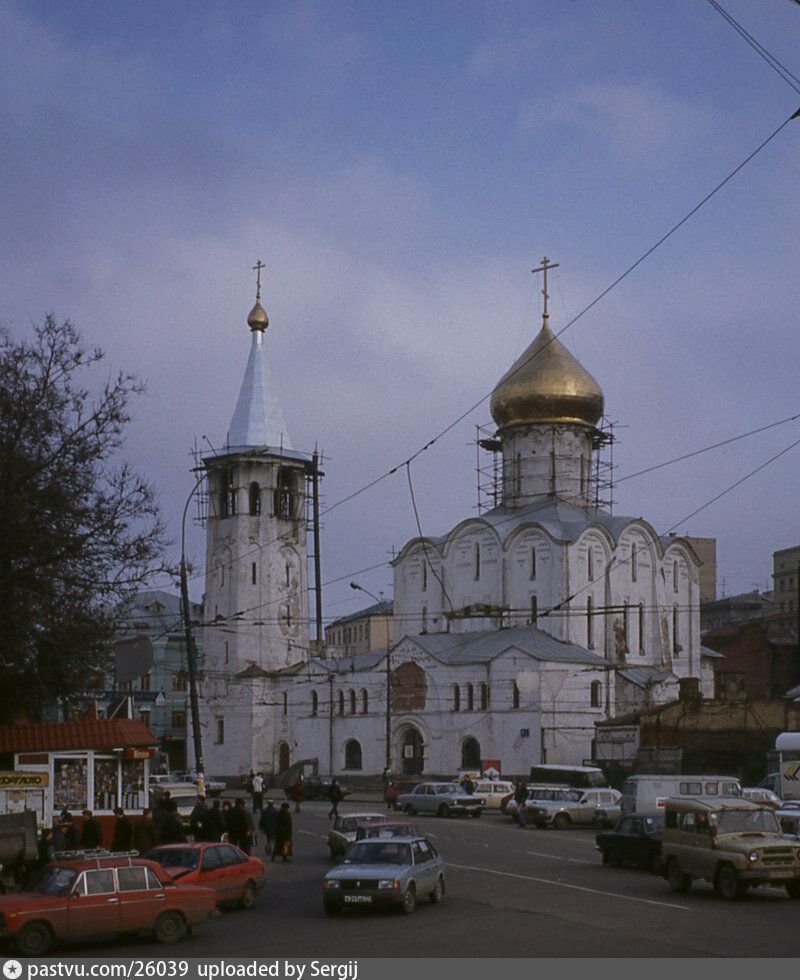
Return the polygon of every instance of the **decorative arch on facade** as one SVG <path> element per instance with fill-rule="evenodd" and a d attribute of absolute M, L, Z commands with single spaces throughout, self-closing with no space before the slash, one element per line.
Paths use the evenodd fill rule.
<path fill-rule="evenodd" d="M 344 750 L 345 755 L 344 766 L 346 770 L 362 770 L 362 748 L 360 742 L 354 739 L 350 739 L 345 743 Z"/>
<path fill-rule="evenodd" d="M 418 665 L 410 661 L 406 661 L 393 670 L 391 674 L 392 712 L 397 713 L 424 709 L 426 705 L 428 684 L 425 671 Z"/>
<path fill-rule="evenodd" d="M 472 736 L 465 737 L 461 744 L 461 758 L 460 767 L 465 770 L 476 770 L 480 773 L 481 763 L 481 749 L 479 741 Z"/>

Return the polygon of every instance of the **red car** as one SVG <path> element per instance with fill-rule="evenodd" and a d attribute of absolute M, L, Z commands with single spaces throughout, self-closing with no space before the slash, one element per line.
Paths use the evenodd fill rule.
<path fill-rule="evenodd" d="M 80 940 L 125 933 L 153 932 L 159 942 L 175 942 L 186 936 L 192 926 L 207 920 L 216 909 L 216 896 L 213 890 L 201 887 L 179 888 L 158 864 L 138 857 L 98 856 L 90 858 L 54 861 L 46 866 L 27 890 L 0 896 L 0 942 L 13 944 L 19 954 L 39 957 L 56 942 Z"/>
<path fill-rule="evenodd" d="M 173 881 L 181 885 L 200 885 L 215 890 L 217 905 L 234 903 L 243 908 L 252 908 L 257 894 L 263 888 L 266 878 L 265 867 L 260 859 L 249 856 L 231 843 L 203 842 L 163 845 L 155 848 L 146 854 L 147 859 L 157 862 Z"/>

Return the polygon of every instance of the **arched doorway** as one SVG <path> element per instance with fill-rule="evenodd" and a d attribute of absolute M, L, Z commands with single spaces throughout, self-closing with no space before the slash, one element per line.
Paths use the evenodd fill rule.
<path fill-rule="evenodd" d="M 421 775 L 424 769 L 424 745 L 421 733 L 415 727 L 407 727 L 401 735 L 401 758 L 402 774 L 410 776 Z"/>
<path fill-rule="evenodd" d="M 480 772 L 481 766 L 481 754 L 480 743 L 473 737 L 468 737 L 463 740 L 461 750 L 461 768 L 464 770 L 474 770 Z"/>
<path fill-rule="evenodd" d="M 279 773 L 285 772 L 289 769 L 290 763 L 290 745 L 284 741 L 279 743 L 278 750 L 278 769 Z"/>

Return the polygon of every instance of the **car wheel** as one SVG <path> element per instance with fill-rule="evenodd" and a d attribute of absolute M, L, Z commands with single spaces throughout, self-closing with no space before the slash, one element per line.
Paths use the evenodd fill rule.
<path fill-rule="evenodd" d="M 416 893 L 413 885 L 409 885 L 403 896 L 402 903 L 402 912 L 407 915 L 412 914 L 416 908 Z"/>
<path fill-rule="evenodd" d="M 244 909 L 251 909 L 255 903 L 256 897 L 256 887 L 252 881 L 248 881 L 245 885 L 241 896 L 239 902 L 240 907 Z"/>
<path fill-rule="evenodd" d="M 340 915 L 341 910 L 338 904 L 334 902 L 330 901 L 324 901 L 324 908 L 325 914 L 332 917 Z"/>
<path fill-rule="evenodd" d="M 563 813 L 557 813 L 552 822 L 554 828 L 558 830 L 563 830 L 568 828 L 571 822 L 569 816 Z"/>
<path fill-rule="evenodd" d="M 407 815 L 412 816 L 416 815 L 416 810 L 413 805 L 409 803 L 404 806 L 404 811 Z"/>
<path fill-rule="evenodd" d="M 719 867 L 716 881 L 720 895 L 725 901 L 732 901 L 740 899 L 746 893 L 746 886 L 739 880 L 734 867 L 729 864 L 724 864 Z"/>
<path fill-rule="evenodd" d="M 800 899 L 800 881 L 792 881 L 786 883 L 785 888 L 788 895 L 791 899 Z"/>
<path fill-rule="evenodd" d="M 672 858 L 669 862 L 667 869 L 667 879 L 673 892 L 683 893 L 688 892 L 691 885 L 691 879 L 682 870 L 677 859 Z"/>
<path fill-rule="evenodd" d="M 449 817 L 449 807 L 445 804 L 441 804 L 438 808 L 437 812 L 437 816 L 441 818 L 445 818 Z"/>
<path fill-rule="evenodd" d="M 429 895 L 430 902 L 433 904 L 439 904 L 442 900 L 444 893 L 444 882 L 442 877 L 440 876 L 437 880 L 435 888 Z"/>
<path fill-rule="evenodd" d="M 155 938 L 162 943 L 172 943 L 177 942 L 184 938 L 187 933 L 187 926 L 185 921 L 179 913 L 172 911 L 168 911 L 161 914 L 157 920 L 154 929 Z"/>
<path fill-rule="evenodd" d="M 50 947 L 54 938 L 49 927 L 42 923 L 30 923 L 21 930 L 16 941 L 16 949 L 22 954 L 34 957 L 43 955 Z"/>

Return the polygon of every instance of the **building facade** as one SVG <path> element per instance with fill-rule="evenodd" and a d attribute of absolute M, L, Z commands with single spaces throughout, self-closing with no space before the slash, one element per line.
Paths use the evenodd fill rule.
<path fill-rule="evenodd" d="M 205 460 L 214 510 L 209 517 L 206 608 L 209 620 L 228 624 L 238 611 L 257 610 L 269 627 L 206 631 L 205 727 L 215 745 L 209 770 L 226 774 L 225 763 L 277 773 L 300 759 L 317 758 L 321 769 L 340 774 L 395 772 L 448 774 L 489 760 L 505 773 L 524 773 L 536 762 L 581 763 L 592 758 L 595 722 L 675 698 L 681 678 L 693 678 L 702 692 L 712 693 L 712 671 L 699 642 L 700 560 L 688 539 L 659 535 L 644 518 L 614 516 L 598 504 L 596 454 L 603 438 L 598 426 L 605 406 L 600 386 L 549 330 L 546 285 L 542 329 L 493 390 L 490 407 L 497 430 L 492 448 L 503 458 L 500 501 L 490 512 L 460 521 L 446 535 L 411 539 L 394 559 L 394 620 L 403 626 L 387 649 L 312 657 L 306 624 L 305 533 L 300 507 L 305 460 L 267 431 L 236 427 L 237 410 L 226 450 Z M 283 471 L 298 507 L 282 515 L 277 492 Z M 267 319 L 258 302 L 249 320 L 257 350 Z M 240 398 L 253 402 L 250 364 Z M 275 504 L 253 506 L 255 484 Z M 266 416 L 266 398 L 258 397 L 259 413 Z"/>

